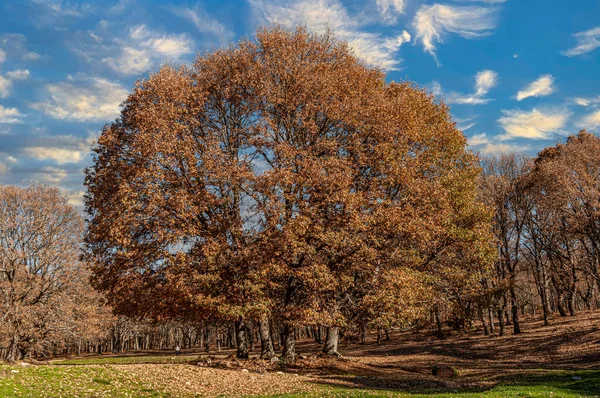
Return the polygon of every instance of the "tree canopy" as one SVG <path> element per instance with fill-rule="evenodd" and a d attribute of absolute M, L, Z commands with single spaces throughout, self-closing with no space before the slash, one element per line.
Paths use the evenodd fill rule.
<path fill-rule="evenodd" d="M 478 158 L 466 149 L 466 139 L 452 121 L 446 106 L 410 83 L 387 83 L 382 72 L 360 63 L 347 46 L 330 35 L 314 35 L 301 28 L 291 33 L 279 28 L 259 29 L 255 39 L 199 56 L 191 67 L 165 66 L 145 80 L 139 81 L 123 106 L 120 118 L 105 127 L 94 150 L 94 165 L 87 170 L 86 209 L 89 225 L 86 237 L 87 258 L 94 264 L 94 285 L 106 293 L 118 313 L 161 319 L 222 319 L 236 322 L 238 357 L 248 356 L 244 333 L 248 321 L 270 318 L 282 326 L 285 359 L 294 361 L 294 327 L 317 323 L 329 326 L 328 351 L 336 353 L 338 328 L 352 322 L 394 326 L 420 317 L 435 300 L 456 301 L 480 287 L 481 272 L 491 262 L 489 212 L 477 199 Z"/>

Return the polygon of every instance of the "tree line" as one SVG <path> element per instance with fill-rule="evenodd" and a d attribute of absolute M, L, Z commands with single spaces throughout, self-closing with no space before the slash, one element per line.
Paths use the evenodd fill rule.
<path fill-rule="evenodd" d="M 236 45 L 198 56 L 191 67 L 166 66 L 135 85 L 117 120 L 106 126 L 93 150 L 93 165 L 86 170 L 85 222 L 55 189 L 38 185 L 28 188 L 0 187 L 0 293 L 3 299 L 0 347 L 4 359 L 14 360 L 31 355 L 200 347 L 206 350 L 235 347 L 239 358 L 248 358 L 251 348 L 260 346 L 260 357 L 273 358 L 279 350 L 284 363 L 294 363 L 297 339 L 310 338 L 321 344 L 325 354 L 337 356 L 340 338 L 364 343 L 368 333 L 376 332 L 378 341 L 389 337 L 390 329 L 432 327 L 442 335 L 453 329 L 467 333 L 480 323 L 485 333 L 506 334 L 506 324 L 519 334 L 523 315 L 541 315 L 547 324 L 555 311 L 563 316 L 598 307 L 600 228 L 598 138 L 585 131 L 539 153 L 534 159 L 515 154 L 481 159 L 469 150 L 443 102 L 410 83 L 387 82 L 383 73 L 356 60 L 346 43 L 301 29 L 266 28 Z"/>

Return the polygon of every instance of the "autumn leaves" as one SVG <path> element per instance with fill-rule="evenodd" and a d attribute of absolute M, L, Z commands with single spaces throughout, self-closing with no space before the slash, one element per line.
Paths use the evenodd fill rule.
<path fill-rule="evenodd" d="M 94 265 L 95 286 L 106 292 L 117 312 L 157 319 L 201 320 L 215 319 L 236 324 L 239 357 L 248 357 L 245 333 L 249 324 L 260 322 L 261 334 L 267 341 L 271 336 L 266 327 L 282 331 L 283 355 L 288 362 L 295 360 L 295 327 L 319 323 L 330 328 L 325 351 L 336 355 L 339 326 L 351 330 L 402 324 L 423 316 L 435 301 L 451 301 L 457 291 L 478 287 L 477 273 L 491 262 L 487 211 L 476 200 L 477 159 L 465 149 L 466 140 L 451 121 L 446 107 L 410 84 L 386 83 L 382 73 L 360 64 L 344 43 L 300 29 L 294 32 L 273 28 L 260 30 L 254 40 L 198 57 L 192 69 L 165 67 L 138 84 L 126 102 L 120 119 L 105 128 L 94 151 L 94 165 L 87 172 L 89 228 L 86 239 L 87 257 Z"/>

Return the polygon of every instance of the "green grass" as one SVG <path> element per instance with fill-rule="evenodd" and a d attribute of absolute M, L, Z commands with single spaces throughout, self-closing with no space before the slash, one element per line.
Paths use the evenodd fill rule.
<path fill-rule="evenodd" d="M 169 397 L 169 394 L 159 392 L 142 385 L 139 381 L 127 374 L 108 367 L 92 366 L 31 366 L 25 367 L 0 365 L 0 397 L 22 397 L 35 398 L 58 397 Z"/>

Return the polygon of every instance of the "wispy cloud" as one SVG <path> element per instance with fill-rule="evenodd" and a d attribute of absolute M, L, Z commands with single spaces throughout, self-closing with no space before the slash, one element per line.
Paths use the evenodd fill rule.
<path fill-rule="evenodd" d="M 574 97 L 572 100 L 575 104 L 581 106 L 586 107 L 600 104 L 600 96 L 593 98 Z"/>
<path fill-rule="evenodd" d="M 146 25 L 138 25 L 129 30 L 128 40 L 120 42 L 121 49 L 119 55 L 115 57 L 107 57 L 101 60 L 117 72 L 124 75 L 132 75 L 141 73 L 148 70 L 159 63 L 167 61 L 179 61 L 183 55 L 192 53 L 194 46 L 192 41 L 187 35 L 163 34 L 148 29 Z"/>
<path fill-rule="evenodd" d="M 451 34 L 455 34 L 467 39 L 476 39 L 491 34 L 496 27 L 497 19 L 498 7 L 488 6 L 456 6 L 440 4 L 435 4 L 431 5 L 422 5 L 416 14 L 413 20 L 413 26 L 416 31 L 416 40 L 421 42 L 425 51 L 432 55 L 437 61 L 436 54 L 436 43 L 442 43 L 446 35 Z"/>
<path fill-rule="evenodd" d="M 90 63 L 96 63 L 100 61 L 122 76 L 137 75 L 150 70 L 165 62 L 179 62 L 185 56 L 194 52 L 195 44 L 188 34 L 173 34 L 156 31 L 143 24 L 130 27 L 124 31 L 117 28 L 116 24 L 102 20 L 94 31 L 80 32 L 74 36 L 70 45 L 72 50 Z"/>
<path fill-rule="evenodd" d="M 376 4 L 382 18 L 385 23 L 391 24 L 396 22 L 398 16 L 404 13 L 405 5 L 405 0 L 376 0 Z"/>
<path fill-rule="evenodd" d="M 497 141 L 496 137 L 488 137 L 486 133 L 481 133 L 468 138 L 468 145 L 470 149 L 485 155 L 492 155 L 504 153 L 528 151 L 531 148 L 527 145 L 500 142 Z"/>
<path fill-rule="evenodd" d="M 411 36 L 407 31 L 403 31 L 399 34 L 390 36 L 366 31 L 360 17 L 351 15 L 339 0 L 249 0 L 251 4 L 259 15 L 259 23 L 279 24 L 287 28 L 292 29 L 298 26 L 305 26 L 310 30 L 316 32 L 323 32 L 330 29 L 334 32 L 337 38 L 348 42 L 357 57 L 369 64 L 388 70 L 398 70 L 402 61 L 398 56 L 398 51 L 403 44 L 411 40 Z"/>
<path fill-rule="evenodd" d="M 5 98 L 9 96 L 11 85 L 12 87 L 12 81 L 1 75 L 0 76 L 0 98 Z"/>
<path fill-rule="evenodd" d="M 576 38 L 577 42 L 576 46 L 568 50 L 562 52 L 562 54 L 566 56 L 571 57 L 584 54 L 592 51 L 599 47 L 600 47 L 600 26 L 594 28 L 574 34 L 573 36 Z"/>
<path fill-rule="evenodd" d="M 491 101 L 491 99 L 485 97 L 491 89 L 497 85 L 498 79 L 498 75 L 495 71 L 489 70 L 482 70 L 475 75 L 475 89 L 473 94 L 464 94 L 455 92 L 443 93 L 441 86 L 438 82 L 434 82 L 432 91 L 435 95 L 444 96 L 445 100 L 448 104 L 459 104 L 476 105 L 485 104 Z"/>
<path fill-rule="evenodd" d="M 513 110 L 502 110 L 503 116 L 497 120 L 506 133 L 498 138 L 504 140 L 516 138 L 539 139 L 550 139 L 554 133 L 561 133 L 570 115 L 566 109 L 559 109 L 542 111 L 535 108 L 531 111 Z"/>
<path fill-rule="evenodd" d="M 476 124 L 474 121 L 475 118 L 465 118 L 463 119 L 454 117 L 453 119 L 456 123 L 456 127 L 461 131 L 465 131 L 475 126 Z"/>
<path fill-rule="evenodd" d="M 10 71 L 6 73 L 6 76 L 14 80 L 23 80 L 27 79 L 30 75 L 30 74 L 29 70 L 25 69 L 17 69 L 19 70 Z"/>
<path fill-rule="evenodd" d="M 6 163 L 0 162 L 0 175 L 3 175 L 8 173 L 9 170 L 10 172 L 10 167 L 5 164 Z"/>
<path fill-rule="evenodd" d="M 42 112 L 56 119 L 83 121 L 108 121 L 118 115 L 120 110 L 119 106 L 127 97 L 128 91 L 119 84 L 105 79 L 93 78 L 72 78 L 65 82 L 46 85 L 43 89 L 45 100 L 29 105 L 34 109 Z"/>
<path fill-rule="evenodd" d="M 198 4 L 194 7 L 176 7 L 172 9 L 173 14 L 188 20 L 193 24 L 200 33 L 206 34 L 217 38 L 221 43 L 225 43 L 231 40 L 235 37 L 235 33 L 217 19 L 211 16 Z"/>
<path fill-rule="evenodd" d="M 34 147 L 28 147 L 24 148 L 24 153 L 30 157 L 39 160 L 52 160 L 58 164 L 77 163 L 82 160 L 86 153 L 80 150 L 76 150 L 57 147 L 42 147 L 36 146 Z"/>
<path fill-rule="evenodd" d="M 6 34 L 0 35 L 0 63 L 9 58 L 9 56 L 14 59 L 20 59 L 26 61 L 35 61 L 41 57 L 38 53 L 28 50 L 27 45 L 27 40 L 24 35 L 15 33 Z"/>
<path fill-rule="evenodd" d="M 596 111 L 589 114 L 584 117 L 583 118 L 579 124 L 579 127 L 584 128 L 591 129 L 595 129 L 600 128 L 600 110 L 596 110 Z"/>
<path fill-rule="evenodd" d="M 0 104 L 0 124 L 11 124 L 18 123 L 22 122 L 23 115 L 15 108 L 6 108 Z"/>
<path fill-rule="evenodd" d="M 14 71 L 7 72 L 5 76 L 0 75 L 0 98 L 5 98 L 9 96 L 12 85 L 14 80 L 22 80 L 26 79 L 29 75 L 29 70 L 16 70 Z"/>
<path fill-rule="evenodd" d="M 555 91 L 554 82 L 554 77 L 549 74 L 541 76 L 526 87 L 522 90 L 518 91 L 516 98 L 519 101 L 531 97 L 537 97 L 546 96 L 551 94 Z"/>
<path fill-rule="evenodd" d="M 36 173 L 32 175 L 31 181 L 36 182 L 48 184 L 56 184 L 60 183 L 66 179 L 69 174 L 63 169 L 52 166 L 44 166 Z"/>
<path fill-rule="evenodd" d="M 90 2 L 74 1 L 52 0 L 25 0 L 32 4 L 31 11 L 31 14 L 27 16 L 39 27 L 46 27 L 51 26 L 55 28 L 66 20 L 76 18 L 82 18 L 91 14 L 94 10 L 94 8 Z"/>

